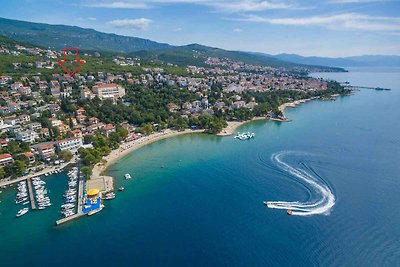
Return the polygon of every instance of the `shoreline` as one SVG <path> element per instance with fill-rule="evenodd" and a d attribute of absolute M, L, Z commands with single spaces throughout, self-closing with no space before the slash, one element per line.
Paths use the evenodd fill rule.
<path fill-rule="evenodd" d="M 95 179 L 102 177 L 104 172 L 119 159 L 144 146 L 152 143 L 157 141 L 181 135 L 196 133 L 204 133 L 204 130 L 193 130 L 187 129 L 183 131 L 179 131 L 167 129 L 165 132 L 159 133 L 154 133 L 150 135 L 137 140 L 132 141 L 122 144 L 119 149 L 111 151 L 109 155 L 103 158 L 103 160 L 106 160 L 106 163 L 100 163 L 96 164 L 93 168 L 91 177 Z M 291 120 L 285 119 L 262 117 L 254 117 L 253 119 L 245 121 L 231 121 L 227 122 L 228 126 L 224 128 L 221 132 L 215 135 L 221 137 L 233 135 L 237 128 L 247 123 L 260 120 L 268 120 L 282 122 L 288 122 Z M 288 107 L 295 107 L 300 104 L 308 102 L 312 100 L 318 99 L 318 97 L 299 100 L 291 102 L 286 102 L 279 106 L 279 110 L 283 113 L 284 110 Z"/>
<path fill-rule="evenodd" d="M 218 136 L 228 136 L 233 135 L 237 128 L 247 123 L 259 120 L 268 120 L 280 122 L 289 122 L 290 120 L 285 116 L 283 116 L 287 119 L 271 118 L 264 116 L 260 116 L 262 117 L 254 117 L 253 119 L 244 121 L 231 121 L 227 122 L 228 126 L 223 129 L 220 133 L 216 134 Z M 282 104 L 277 108 L 283 113 L 286 108 L 289 107 L 295 107 L 300 104 L 308 102 L 312 100 L 318 99 L 318 97 L 313 97 L 315 98 L 311 98 L 293 101 L 294 102 L 287 102 Z M 337 95 L 332 95 L 332 97 L 335 97 L 339 95 Z"/>
<path fill-rule="evenodd" d="M 167 129 L 166 131 L 159 133 L 154 133 L 139 139 L 128 142 L 121 144 L 120 148 L 111 151 L 111 153 L 105 157 L 103 157 L 103 160 L 106 160 L 106 163 L 97 163 L 93 168 L 91 177 L 94 179 L 102 177 L 104 172 L 106 171 L 108 167 L 115 163 L 119 159 L 144 146 L 148 145 L 157 141 L 181 135 L 191 134 L 198 133 L 204 133 L 204 130 L 191 130 L 187 129 L 183 131 L 179 131 Z"/>

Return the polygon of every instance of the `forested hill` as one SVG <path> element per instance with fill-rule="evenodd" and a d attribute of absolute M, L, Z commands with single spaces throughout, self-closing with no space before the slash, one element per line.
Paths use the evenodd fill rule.
<path fill-rule="evenodd" d="M 182 66 L 193 65 L 202 66 L 208 57 L 225 58 L 238 62 L 243 62 L 247 64 L 265 66 L 290 68 L 291 67 L 318 67 L 319 70 L 334 71 L 343 71 L 343 69 L 317 66 L 309 66 L 302 64 L 290 62 L 262 54 L 238 51 L 232 51 L 195 44 L 183 46 L 172 46 L 168 44 L 160 43 L 145 39 L 134 37 L 130 37 L 113 34 L 99 32 L 92 29 L 86 29 L 74 26 L 54 25 L 13 20 L 0 18 L 0 35 L 5 36 L 14 40 L 42 47 L 60 50 L 65 47 L 79 47 L 80 50 L 91 51 L 108 51 L 112 53 L 129 53 L 139 57 L 145 60 L 155 60 Z"/>
<path fill-rule="evenodd" d="M 0 35 L 6 36 L 15 40 L 40 46 L 58 49 L 68 46 L 74 46 L 89 50 L 106 50 L 122 52 L 129 52 L 143 50 L 150 50 L 161 49 L 171 47 L 167 44 L 164 44 L 141 38 L 124 36 L 99 32 L 95 30 L 82 28 L 74 26 L 57 25 L 53 25 L 41 23 L 36 23 L 0 18 Z"/>

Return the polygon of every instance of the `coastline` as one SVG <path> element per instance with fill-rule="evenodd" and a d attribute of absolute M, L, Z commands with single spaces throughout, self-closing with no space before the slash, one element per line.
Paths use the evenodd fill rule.
<path fill-rule="evenodd" d="M 101 177 L 103 172 L 107 170 L 107 168 L 113 164 L 119 159 L 142 147 L 157 141 L 165 139 L 176 136 L 188 134 L 199 133 L 204 133 L 204 130 L 191 130 L 187 129 L 183 131 L 179 131 L 167 129 L 166 131 L 159 133 L 161 132 L 151 134 L 142 138 L 121 144 L 120 148 L 111 151 L 109 155 L 102 159 L 107 161 L 104 163 L 100 163 L 96 164 L 93 168 L 91 177 L 95 179 Z"/>
<path fill-rule="evenodd" d="M 132 141 L 122 144 L 119 149 L 113 151 L 107 156 L 103 158 L 107 162 L 103 163 L 99 163 L 94 166 L 92 172 L 92 178 L 100 178 L 107 168 L 113 164 L 119 159 L 140 148 L 144 146 L 160 140 L 180 135 L 196 133 L 204 133 L 204 130 L 193 130 L 187 129 L 183 131 L 179 131 L 167 129 L 167 130 L 161 133 L 154 133 L 150 135 L 137 140 Z M 247 123 L 259 120 L 268 120 L 282 122 L 287 122 L 291 120 L 285 119 L 262 117 L 254 117 L 253 119 L 245 121 L 231 121 L 227 122 L 228 126 L 223 129 L 220 133 L 216 134 L 218 136 L 229 136 L 234 134 L 237 128 Z M 311 98 L 298 100 L 292 102 L 288 102 L 284 103 L 277 108 L 283 113 L 287 107 L 295 107 L 300 104 L 308 102 L 312 100 L 318 99 L 318 97 Z M 331 96 L 336 97 L 337 95 Z"/>
<path fill-rule="evenodd" d="M 282 122 L 286 122 L 291 121 L 285 117 L 287 116 L 283 116 L 287 119 L 271 118 L 270 118 L 262 116 L 260 117 L 254 117 L 253 119 L 244 121 L 231 121 L 227 122 L 228 126 L 224 128 L 221 132 L 216 135 L 219 136 L 228 136 L 233 135 L 237 128 L 247 123 L 259 120 L 268 120 Z M 294 102 L 288 102 L 284 103 L 277 108 L 283 113 L 286 108 L 289 107 L 295 107 L 300 104 L 305 103 L 312 100 L 317 99 L 317 97 L 313 98 L 311 98 L 293 101 Z M 338 95 L 332 95 L 332 97 L 336 97 Z"/>

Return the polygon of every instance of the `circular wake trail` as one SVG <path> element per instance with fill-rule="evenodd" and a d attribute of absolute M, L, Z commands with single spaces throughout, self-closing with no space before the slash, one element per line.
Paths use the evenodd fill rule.
<path fill-rule="evenodd" d="M 304 170 L 298 169 L 289 165 L 281 159 L 291 152 L 281 152 L 272 155 L 272 160 L 279 168 L 288 173 L 292 176 L 300 180 L 310 186 L 314 191 L 318 197 L 318 200 L 311 202 L 312 201 L 305 202 L 293 201 L 295 202 L 279 201 L 267 201 L 266 204 L 268 208 L 291 210 L 292 211 L 291 215 L 304 216 L 308 216 L 321 214 L 328 215 L 335 202 L 335 197 L 328 186 L 326 185 L 317 178 L 311 174 Z"/>

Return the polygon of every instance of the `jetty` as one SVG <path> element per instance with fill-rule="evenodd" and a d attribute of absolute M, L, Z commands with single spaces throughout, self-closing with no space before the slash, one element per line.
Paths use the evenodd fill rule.
<path fill-rule="evenodd" d="M 78 164 L 78 190 L 77 205 L 77 209 L 76 214 L 57 220 L 56 223 L 57 226 L 76 219 L 81 217 L 85 215 L 83 212 L 84 194 L 84 180 L 81 175 L 80 171 L 80 167 Z"/>
<path fill-rule="evenodd" d="M 357 90 L 366 89 L 381 91 L 380 90 L 390 91 L 392 89 L 387 88 L 375 87 L 361 86 L 353 85 L 355 86 L 349 85 L 345 85 L 347 84 L 343 85 L 344 86 L 349 89 Z"/>
<path fill-rule="evenodd" d="M 36 205 L 33 191 L 32 185 L 31 178 L 28 178 L 27 181 L 29 195 L 31 207 L 32 210 L 35 210 L 36 209 Z"/>
<path fill-rule="evenodd" d="M 56 221 L 56 224 L 57 226 L 73 220 L 81 217 L 82 216 L 86 215 L 81 212 L 78 212 L 78 213 L 68 217 L 64 218 L 61 219 Z"/>

